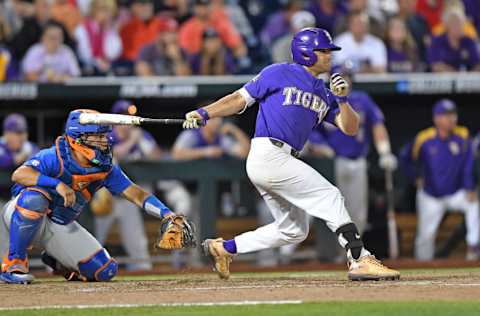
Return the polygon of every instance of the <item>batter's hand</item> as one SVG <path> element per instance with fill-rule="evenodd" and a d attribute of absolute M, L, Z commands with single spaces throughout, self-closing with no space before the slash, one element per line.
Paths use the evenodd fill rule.
<path fill-rule="evenodd" d="M 71 207 L 75 204 L 76 200 L 76 198 L 75 191 L 64 183 L 60 182 L 56 187 L 56 190 L 59 195 L 64 199 L 64 207 Z"/>
<path fill-rule="evenodd" d="M 398 162 L 396 156 L 390 153 L 388 153 L 380 156 L 379 161 L 379 165 L 382 169 L 391 171 L 396 170 L 398 166 Z"/>
<path fill-rule="evenodd" d="M 339 74 L 335 73 L 331 75 L 330 80 L 330 89 L 336 97 L 345 97 L 349 95 L 350 89 L 348 82 Z"/>
<path fill-rule="evenodd" d="M 205 125 L 206 124 L 206 120 L 196 111 L 191 111 L 185 115 L 185 120 L 183 124 L 183 128 L 186 129 L 195 129 Z"/>

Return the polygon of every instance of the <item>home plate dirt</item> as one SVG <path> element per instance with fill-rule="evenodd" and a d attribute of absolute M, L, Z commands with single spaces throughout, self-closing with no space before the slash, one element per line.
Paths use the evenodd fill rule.
<path fill-rule="evenodd" d="M 40 306 L 119 305 L 145 305 L 174 303 L 179 304 L 193 304 L 197 303 L 214 304 L 223 302 L 270 301 L 300 301 L 304 302 L 325 301 L 405 301 L 440 300 L 444 301 L 477 300 L 480 296 L 480 274 L 479 270 L 465 271 L 446 270 L 440 273 L 436 270 L 428 270 L 424 272 L 404 273 L 400 281 L 362 282 L 347 281 L 345 273 L 334 272 L 290 273 L 264 274 L 260 273 L 238 274 L 228 281 L 218 280 L 214 274 L 205 274 L 158 276 L 146 276 L 143 281 L 141 276 L 129 281 L 126 276 L 116 281 L 105 283 L 68 282 L 58 279 L 37 279 L 35 283 L 30 285 L 14 285 L 0 284 L 0 309 Z"/>

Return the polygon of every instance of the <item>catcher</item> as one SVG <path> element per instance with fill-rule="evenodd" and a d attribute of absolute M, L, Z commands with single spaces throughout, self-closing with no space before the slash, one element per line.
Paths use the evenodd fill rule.
<path fill-rule="evenodd" d="M 90 110 L 75 110 L 70 113 L 66 124 L 65 135 L 58 137 L 53 147 L 41 151 L 13 172 L 11 180 L 15 183 L 12 189 L 12 198 L 0 212 L 0 252 L 3 256 L 0 279 L 6 283 L 23 284 L 31 283 L 34 278 L 29 272 L 27 251 L 32 246 L 37 246 L 43 249 L 42 258 L 43 262 L 53 268 L 54 272 L 63 275 L 68 281 L 109 281 L 117 274 L 118 264 L 91 234 L 75 221 L 89 201 L 94 192 L 103 187 L 107 189 L 114 195 L 120 195 L 144 209 L 147 213 L 162 219 L 159 240 L 155 243 L 158 248 L 173 249 L 195 246 L 194 230 L 193 223 L 184 217 L 176 215 L 156 197 L 148 193 L 131 181 L 117 165 L 112 164 L 112 153 L 108 135 L 111 131 L 111 126 L 83 125 L 79 124 L 79 117 L 82 112 L 97 112 Z"/>

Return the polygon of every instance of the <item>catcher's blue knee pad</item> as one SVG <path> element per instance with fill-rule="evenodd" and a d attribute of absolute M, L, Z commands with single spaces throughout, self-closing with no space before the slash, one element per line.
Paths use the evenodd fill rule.
<path fill-rule="evenodd" d="M 48 211 L 49 201 L 46 196 L 42 193 L 38 191 L 34 190 L 30 190 L 26 189 L 28 190 L 23 191 L 19 197 L 16 204 L 21 210 L 25 210 L 38 213 L 40 214 L 44 214 Z"/>
<path fill-rule="evenodd" d="M 85 277 L 86 277 L 88 281 L 109 281 L 117 274 L 118 270 L 118 263 L 112 258 L 110 256 L 106 250 L 102 248 L 91 257 L 81 261 L 78 265 L 80 274 Z"/>

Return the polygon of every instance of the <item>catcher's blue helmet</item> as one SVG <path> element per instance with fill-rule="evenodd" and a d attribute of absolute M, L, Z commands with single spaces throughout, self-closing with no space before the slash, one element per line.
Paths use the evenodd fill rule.
<path fill-rule="evenodd" d="M 292 57 L 294 61 L 299 64 L 307 66 L 311 66 L 315 64 L 317 60 L 317 57 L 313 51 L 322 49 L 335 50 L 340 50 L 341 48 L 333 44 L 332 36 L 325 29 L 311 27 L 312 28 L 305 28 L 296 33 L 293 38 L 291 43 L 291 47 Z"/>

